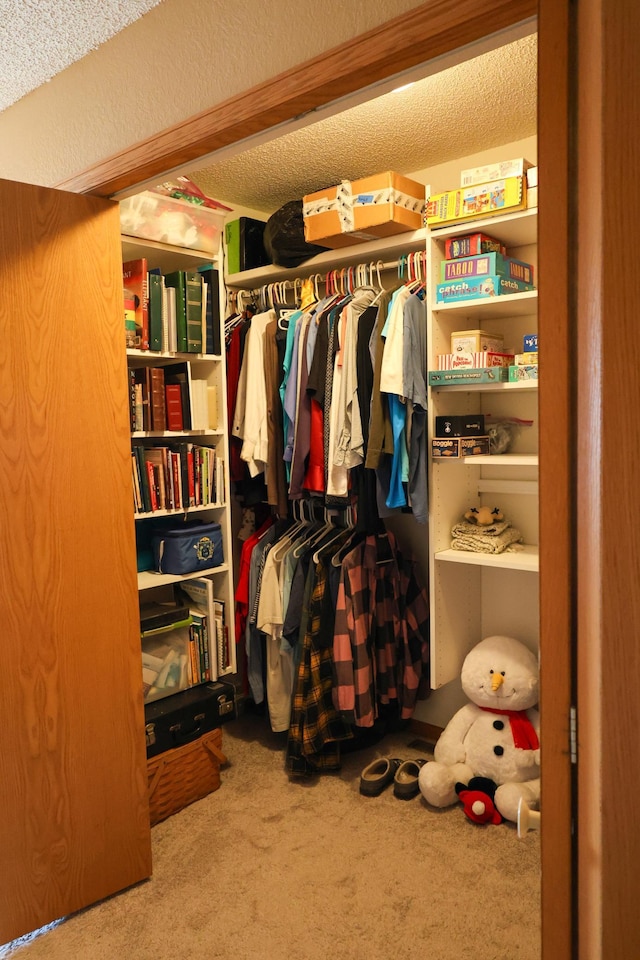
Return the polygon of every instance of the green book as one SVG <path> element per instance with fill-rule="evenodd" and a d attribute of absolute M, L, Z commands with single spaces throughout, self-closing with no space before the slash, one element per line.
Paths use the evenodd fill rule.
<path fill-rule="evenodd" d="M 185 271 L 178 270 L 168 274 L 165 277 L 165 286 L 175 288 L 176 296 L 176 320 L 177 342 L 177 352 L 182 352 L 186 353 L 188 351 L 187 340 L 186 285 L 186 278 Z"/>
<path fill-rule="evenodd" d="M 150 350 L 157 351 L 162 351 L 162 311 L 163 289 L 163 277 L 158 273 L 149 271 L 149 330 Z"/>
<path fill-rule="evenodd" d="M 186 271 L 185 275 L 186 315 L 187 353 L 202 353 L 203 304 L 202 295 L 203 290 L 202 283 L 202 277 L 198 271 Z"/>

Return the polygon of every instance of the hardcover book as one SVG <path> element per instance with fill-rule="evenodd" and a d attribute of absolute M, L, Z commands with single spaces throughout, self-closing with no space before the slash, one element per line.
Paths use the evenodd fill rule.
<path fill-rule="evenodd" d="M 181 392 L 182 415 L 183 421 L 183 430 L 189 430 L 193 429 L 192 425 L 191 406 L 191 380 L 189 363 L 185 361 L 169 364 L 164 368 L 165 386 L 171 384 L 179 384 Z"/>
<path fill-rule="evenodd" d="M 175 290 L 175 306 L 176 352 L 188 352 L 187 342 L 186 284 L 185 271 L 178 270 L 165 275 L 165 285 Z"/>
<path fill-rule="evenodd" d="M 196 271 L 185 271 L 185 297 L 187 352 L 192 353 L 202 353 L 202 276 Z"/>
<path fill-rule="evenodd" d="M 148 282 L 148 264 L 146 258 L 140 258 L 124 262 L 122 267 L 123 275 L 126 348 L 149 349 Z"/>
<path fill-rule="evenodd" d="M 207 287 L 204 352 L 209 355 L 221 356 L 220 292 L 220 285 L 219 272 L 211 265 L 199 267 Z"/>
<path fill-rule="evenodd" d="M 166 428 L 165 374 L 163 367 L 157 368 L 150 368 L 151 386 L 151 429 L 155 431 L 165 432 Z"/>
<path fill-rule="evenodd" d="M 163 313 L 163 292 L 164 280 L 161 274 L 151 271 L 148 276 L 149 290 L 149 349 L 155 351 L 159 351 L 163 350 L 162 337 Z"/>
<path fill-rule="evenodd" d="M 178 383 L 165 383 L 165 389 L 166 411 L 166 427 L 169 431 L 180 432 L 184 429 L 182 398 L 182 386 Z"/>

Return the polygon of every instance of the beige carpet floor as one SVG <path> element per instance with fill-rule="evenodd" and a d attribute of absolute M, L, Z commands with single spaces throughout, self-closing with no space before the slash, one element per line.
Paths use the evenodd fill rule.
<path fill-rule="evenodd" d="M 405 802 L 394 797 L 391 787 L 376 799 L 359 795 L 359 776 L 363 766 L 376 756 L 429 756 L 414 732 L 393 733 L 373 747 L 343 756 L 343 771 L 306 782 L 289 779 L 284 769 L 284 735 L 271 734 L 263 717 L 247 714 L 223 728 L 223 748 L 231 761 L 222 771 L 222 788 L 152 829 L 154 872 L 150 880 L 57 923 L 39 935 L 0 949 L 0 957 L 15 960 L 288 960 L 384 960 L 423 957 L 440 960 L 540 960 L 539 834 L 533 831 L 520 841 L 513 825 L 477 826 L 467 821 L 459 805 L 441 812 L 429 808 L 420 796 Z"/>

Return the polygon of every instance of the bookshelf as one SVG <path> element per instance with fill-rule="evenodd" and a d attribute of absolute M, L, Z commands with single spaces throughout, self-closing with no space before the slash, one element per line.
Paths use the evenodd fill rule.
<path fill-rule="evenodd" d="M 136 238 L 121 236 L 122 263 L 145 258 L 149 270 L 158 269 L 163 277 L 180 271 L 196 274 L 200 268 L 212 267 L 218 271 L 218 289 L 211 288 L 215 301 L 212 313 L 217 329 L 207 328 L 203 313 L 200 347 L 198 351 L 179 349 L 166 328 L 172 310 L 163 304 L 163 331 L 159 349 L 126 348 L 130 403 L 133 499 L 138 555 L 138 591 L 141 605 L 173 602 L 182 583 L 212 581 L 217 614 L 224 609 L 224 658 L 218 658 L 219 638 L 214 630 L 208 633 L 209 654 L 212 666 L 207 675 L 197 672 L 197 657 L 190 658 L 185 646 L 185 634 L 176 628 L 174 649 L 168 655 L 183 657 L 179 686 L 164 690 L 161 697 L 201 682 L 237 673 L 234 633 L 232 539 L 229 505 L 228 449 L 225 370 L 222 325 L 225 307 L 219 255 Z M 154 571 L 153 534 L 163 529 L 179 527 L 185 520 L 220 524 L 224 562 L 185 574 L 161 573 Z M 153 408 L 152 373 L 164 385 L 177 384 L 178 392 L 164 394 L 165 412 Z M 142 657 L 147 664 L 147 640 L 142 638 Z M 157 690 L 153 688 L 146 701 L 159 698 Z M 169 412 L 169 399 L 175 404 Z"/>
<path fill-rule="evenodd" d="M 430 440 L 433 435 L 436 415 L 481 413 L 533 422 L 518 429 L 508 454 L 471 457 L 445 461 L 429 460 L 430 518 L 429 559 L 432 687 L 440 687 L 459 676 L 460 666 L 469 649 L 484 636 L 510 633 L 537 650 L 539 627 L 538 596 L 538 381 L 430 387 L 428 395 Z M 521 353 L 524 335 L 537 332 L 537 290 L 481 300 L 428 304 L 428 369 L 437 369 L 436 355 L 449 352 L 450 337 L 453 331 L 479 328 L 491 334 L 503 334 L 505 351 Z M 537 266 L 537 210 L 531 210 L 427 230 L 430 276 L 439 277 L 446 239 L 479 231 L 502 241 L 509 255 Z M 525 543 L 515 551 L 492 555 L 451 549 L 452 527 L 471 506 L 497 506 L 523 535 Z"/>

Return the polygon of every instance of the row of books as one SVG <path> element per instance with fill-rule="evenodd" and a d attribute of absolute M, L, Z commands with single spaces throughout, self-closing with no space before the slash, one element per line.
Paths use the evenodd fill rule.
<path fill-rule="evenodd" d="M 212 264 L 203 265 L 196 270 L 179 270 L 163 275 L 158 267 L 150 269 L 146 257 L 123 262 L 125 339 L 127 348 L 162 352 L 203 354 L 219 356 L 221 352 L 219 273 Z"/>
<path fill-rule="evenodd" d="M 201 446 L 187 441 L 165 446 L 146 446 L 134 444 L 131 455 L 134 502 L 134 511 L 136 515 L 164 510 L 177 510 L 209 505 L 224 505 L 226 496 L 224 470 L 224 460 L 214 447 Z"/>
<path fill-rule="evenodd" d="M 217 386 L 193 375 L 190 362 L 180 362 L 160 367 L 149 367 L 129 368 L 129 391 L 130 423 L 132 432 L 164 431 L 181 432 L 187 430 L 201 430 L 218 429 Z"/>
<path fill-rule="evenodd" d="M 209 663 L 211 649 L 215 650 L 215 666 L 205 666 L 204 676 L 202 670 L 203 658 L 194 658 L 194 676 L 201 676 L 199 682 L 212 680 L 229 671 L 232 664 L 228 629 L 225 616 L 225 601 L 215 597 L 213 581 L 205 578 L 182 581 L 177 589 L 178 595 L 182 595 L 189 604 L 189 611 L 192 617 L 192 626 L 196 628 L 194 638 L 196 651 L 204 653 L 205 663 Z"/>

